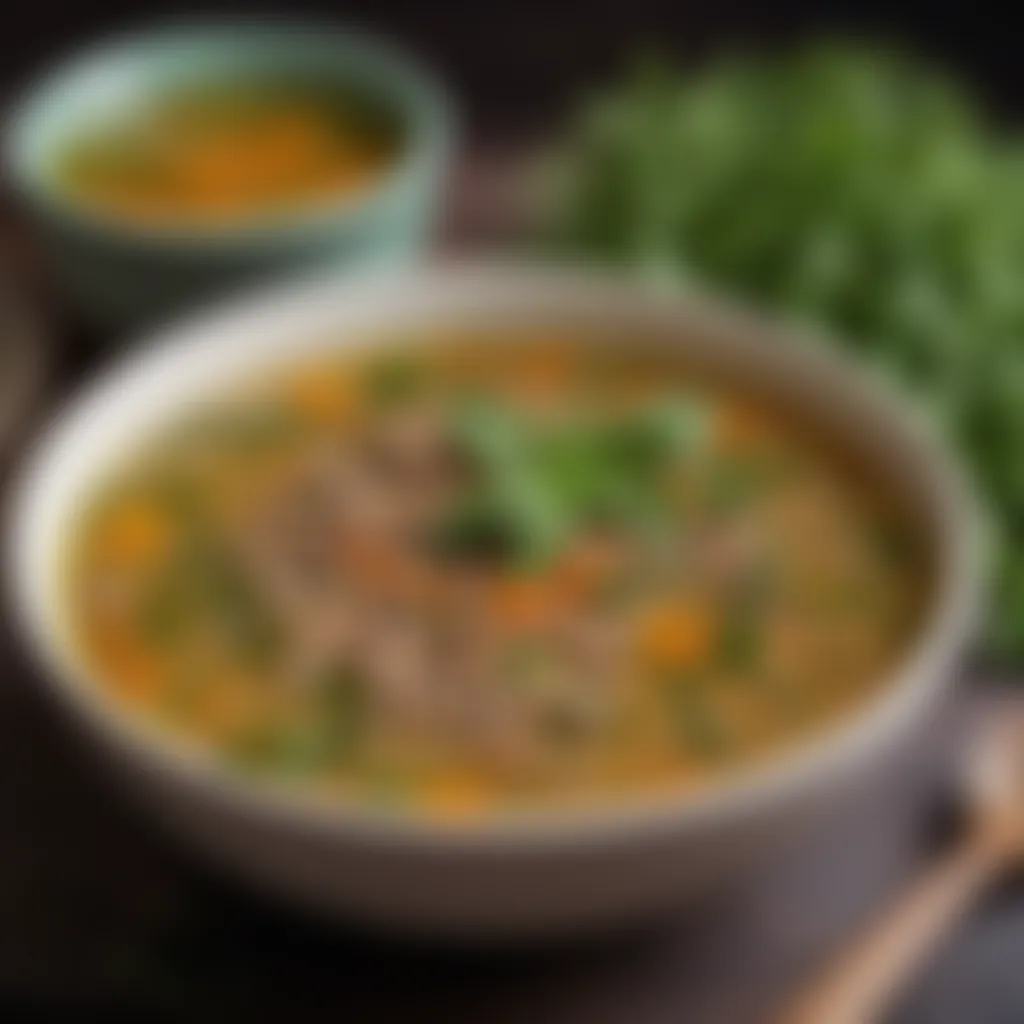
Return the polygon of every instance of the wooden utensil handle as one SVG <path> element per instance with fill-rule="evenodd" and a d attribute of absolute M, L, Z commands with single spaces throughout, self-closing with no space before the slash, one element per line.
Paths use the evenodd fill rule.
<path fill-rule="evenodd" d="M 802 993 L 776 1018 L 777 1024 L 874 1024 L 888 1007 L 899 990 L 980 891 L 999 873 L 1007 858 L 1006 846 L 997 837 L 979 833 L 935 866 L 872 925 L 825 972 L 821 978 Z"/>

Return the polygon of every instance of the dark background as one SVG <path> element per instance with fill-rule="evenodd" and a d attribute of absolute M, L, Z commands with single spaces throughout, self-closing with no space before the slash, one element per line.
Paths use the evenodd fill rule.
<path fill-rule="evenodd" d="M 629 937 L 606 948 L 488 958 L 374 945 L 358 933 L 321 928 L 243 892 L 162 841 L 109 793 L 26 686 L 16 686 L 5 664 L 0 703 L 0 1021 L 37 1009 L 60 1019 L 105 1019 L 134 1010 L 140 1019 L 292 1019 L 298 1011 L 325 1009 L 341 1020 L 459 1024 L 729 1024 L 808 971 L 807 958 L 836 947 L 913 875 L 931 848 L 921 840 L 922 809 L 933 806 L 935 781 L 906 772 L 824 830 L 821 841 L 755 894 L 715 913 L 714 922 L 680 922 L 661 935 Z M 998 4 L 818 3 L 787 0 L 617 0 L 522 0 L 507 4 L 384 0 L 193 4 L 120 0 L 23 0 L 5 11 L 0 46 L 0 97 L 10 96 L 71 49 L 112 32 L 161 21 L 246 14 L 318 18 L 359 25 L 397 40 L 432 64 L 450 84 L 477 143 L 555 125 L 576 96 L 604 80 L 640 49 L 651 48 L 694 61 L 728 46 L 779 46 L 804 36 L 851 31 L 933 56 L 974 84 L 995 110 L 1013 120 L 1024 110 L 1024 69 L 1016 27 Z M 1020 1024 L 1024 1019 L 1024 888 L 978 911 L 921 979 L 894 1020 L 905 1024 Z M 957 707 L 973 705 L 986 688 L 976 685 Z M 928 738 L 935 751 L 951 746 L 940 730 Z"/>
<path fill-rule="evenodd" d="M 144 5 L 130 0 L 15 0 L 4 14 L 0 87 L 8 93 L 68 50 L 87 40 L 142 23 L 241 14 L 290 17 L 309 16 L 353 23 L 396 38 L 430 62 L 447 78 L 467 113 L 473 137 L 490 139 L 513 131 L 551 124 L 582 89 L 605 78 L 640 48 L 654 48 L 695 60 L 726 45 L 776 45 L 803 36 L 836 30 L 853 31 L 923 51 L 958 69 L 1002 112 L 1014 115 L 1024 104 L 1024 78 L 1011 4 L 886 3 L 882 0 L 825 3 L 788 0 L 615 0 L 518 0 L 514 2 L 444 2 L 425 0 L 301 0 L 285 5 L 280 2 L 192 3 L 157 0 Z"/>

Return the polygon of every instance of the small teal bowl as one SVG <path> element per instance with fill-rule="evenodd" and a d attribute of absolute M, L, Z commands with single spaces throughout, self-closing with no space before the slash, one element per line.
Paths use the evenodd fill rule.
<path fill-rule="evenodd" d="M 49 75 L 15 108 L 7 127 L 8 176 L 37 223 L 58 284 L 87 316 L 111 328 L 137 325 L 244 286 L 330 264 L 343 270 L 408 264 L 424 252 L 439 218 L 440 199 L 453 145 L 452 112 L 446 94 L 432 76 L 389 45 L 355 33 L 316 26 L 244 23 L 150 31 L 121 38 L 89 51 Z M 64 192 L 57 179 L 57 162 L 64 145 L 82 135 L 83 127 L 180 87 L 208 81 L 294 79 L 365 96 L 396 119 L 403 142 L 394 163 L 375 184 L 357 194 L 326 199 L 285 214 L 257 215 L 227 226 L 142 226 L 119 220 Z"/>

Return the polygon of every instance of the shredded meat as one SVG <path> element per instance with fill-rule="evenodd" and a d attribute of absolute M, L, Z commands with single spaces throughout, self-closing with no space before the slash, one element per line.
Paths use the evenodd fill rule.
<path fill-rule="evenodd" d="M 512 685 L 502 671 L 505 638 L 495 633 L 485 611 L 486 567 L 429 566 L 417 538 L 424 521 L 459 481 L 459 459 L 447 446 L 436 412 L 409 408 L 374 425 L 357 442 L 318 449 L 265 501 L 250 509 L 239 552 L 251 578 L 285 626 L 290 645 L 284 672 L 300 686 L 329 666 L 345 663 L 366 683 L 370 704 L 392 728 L 427 728 L 511 778 L 529 779 L 551 768 L 552 737 L 583 734 L 607 720 L 614 706 L 609 682 L 617 675 L 625 650 L 626 624 L 621 616 L 561 616 L 550 620 L 544 641 L 553 661 L 537 685 Z M 569 569 L 583 584 L 609 575 L 621 562 L 623 552 L 612 538 L 581 539 Z"/>

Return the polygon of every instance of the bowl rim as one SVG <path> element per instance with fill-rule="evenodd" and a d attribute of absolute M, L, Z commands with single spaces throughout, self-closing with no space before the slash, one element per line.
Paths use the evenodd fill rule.
<path fill-rule="evenodd" d="M 374 32 L 329 22 L 240 15 L 232 19 L 213 18 L 178 21 L 118 33 L 71 53 L 26 86 L 10 107 L 4 121 L 4 160 L 7 177 L 29 204 L 61 223 L 126 244 L 164 250 L 210 249 L 243 251 L 255 245 L 283 245 L 329 230 L 358 227 L 392 204 L 421 177 L 433 174 L 454 146 L 457 129 L 452 93 L 434 70 L 402 47 Z M 374 182 L 348 195 L 332 193 L 277 213 L 241 217 L 222 224 L 137 224 L 80 200 L 47 182 L 37 154 L 36 134 L 47 120 L 50 104 L 58 104 L 84 80 L 123 60 L 134 61 L 148 49 L 160 53 L 179 45 L 236 46 L 239 42 L 335 50 L 341 69 L 347 60 L 374 67 L 395 84 L 388 100 L 406 123 L 406 137 L 395 160 Z M 148 72 L 137 67 L 131 72 L 145 78 Z"/>
<path fill-rule="evenodd" d="M 458 849 L 499 854 L 626 841 L 724 824 L 827 784 L 905 735 L 943 689 L 981 611 L 982 572 L 987 546 L 983 517 L 959 464 L 918 411 L 881 378 L 852 365 L 813 339 L 705 298 L 670 295 L 604 271 L 449 262 L 431 268 L 387 274 L 364 272 L 343 281 L 320 275 L 228 301 L 209 313 L 193 314 L 151 334 L 144 345 L 125 353 L 75 393 L 42 430 L 12 480 L 6 550 L 6 579 L 19 638 L 33 657 L 39 682 L 94 740 L 126 762 L 231 809 L 308 835 L 429 849 Z M 125 400 L 131 389 L 172 365 L 200 361 L 243 324 L 269 323 L 268 334 L 284 340 L 302 334 L 301 315 L 319 303 L 339 316 L 360 303 L 385 324 L 406 295 L 449 298 L 455 308 L 480 287 L 537 305 L 538 295 L 619 306 L 624 324 L 643 307 L 684 333 L 706 328 L 736 338 L 739 351 L 763 344 L 773 352 L 762 359 L 805 369 L 855 409 L 868 410 L 897 432 L 897 442 L 919 459 L 929 477 L 924 485 L 944 537 L 927 612 L 898 663 L 861 707 L 771 754 L 688 790 L 659 789 L 636 799 L 534 808 L 453 821 L 370 806 L 247 778 L 117 706 L 58 642 L 60 612 L 42 599 L 55 583 L 39 580 L 38 547 L 62 545 L 40 527 L 52 478 L 59 480 L 67 449 L 100 411 Z M 284 346 L 278 355 L 287 363 L 290 354 Z"/>

